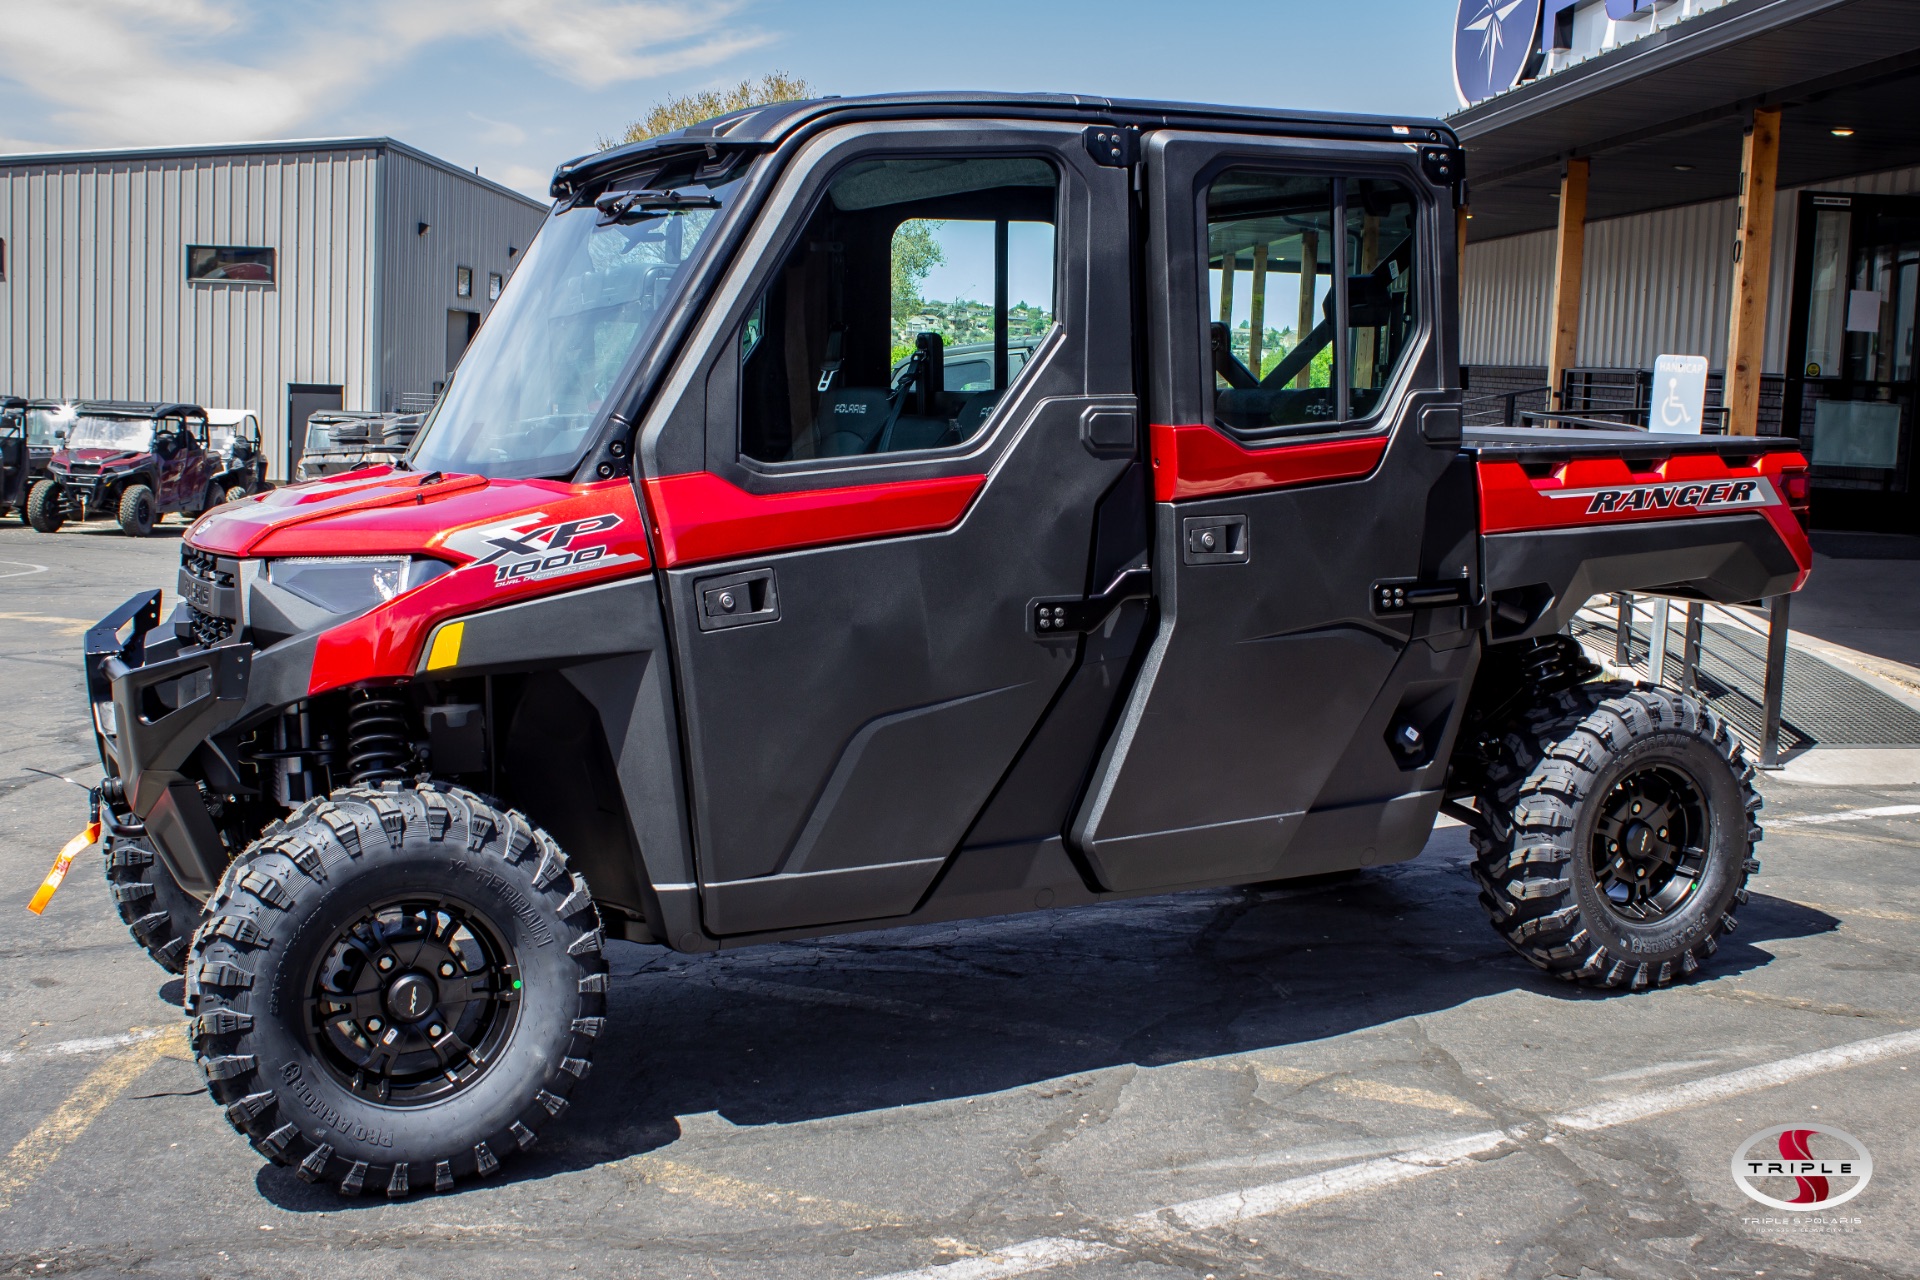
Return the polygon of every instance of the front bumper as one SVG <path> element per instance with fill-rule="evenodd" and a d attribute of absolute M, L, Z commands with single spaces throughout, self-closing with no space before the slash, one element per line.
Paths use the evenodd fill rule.
<path fill-rule="evenodd" d="M 161 592 L 153 591 L 132 598 L 85 633 L 83 658 L 93 727 L 104 771 L 121 782 L 127 807 L 144 823 L 149 837 L 183 889 L 202 898 L 210 892 L 229 858 L 197 781 L 186 772 L 191 757 L 216 733 L 241 721 L 255 708 L 250 700 L 255 650 L 242 640 L 204 648 L 183 643 L 178 627 L 160 628 Z M 176 624 L 184 620 L 185 606 L 176 613 Z"/>

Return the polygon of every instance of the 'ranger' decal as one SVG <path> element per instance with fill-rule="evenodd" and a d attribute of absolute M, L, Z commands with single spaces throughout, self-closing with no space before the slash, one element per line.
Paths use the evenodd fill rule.
<path fill-rule="evenodd" d="M 476 558 L 470 568 L 491 565 L 495 569 L 493 585 L 497 587 L 515 583 L 546 580 L 591 568 L 641 561 L 643 557 L 633 553 L 614 553 L 605 538 L 584 542 L 593 535 L 609 533 L 623 521 L 619 514 L 604 513 L 580 519 L 543 524 L 544 512 L 462 531 L 447 538 L 448 548 Z"/>
<path fill-rule="evenodd" d="M 1547 496 L 1556 499 L 1576 499 L 1584 501 L 1586 515 L 1625 514 L 1664 511 L 1689 511 L 1699 514 L 1710 514 L 1731 510 L 1756 508 L 1776 504 L 1780 500 L 1767 479 L 1742 479 L 1726 481 L 1650 484 L 1594 489 L 1547 491 Z"/>

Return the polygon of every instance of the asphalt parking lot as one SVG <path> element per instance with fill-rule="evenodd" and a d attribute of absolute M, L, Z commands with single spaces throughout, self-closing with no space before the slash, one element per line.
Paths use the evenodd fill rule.
<path fill-rule="evenodd" d="M 1476 905 L 1461 829 L 1440 829 L 1419 860 L 1342 881 L 1277 890 L 1212 892 L 696 957 L 614 943 L 609 1032 L 567 1118 L 494 1180 L 439 1197 L 343 1199 L 260 1162 L 205 1096 L 179 1030 L 181 989 L 136 949 L 113 913 L 95 855 L 85 855 L 43 918 L 22 909 L 53 854 L 85 819 L 80 793 L 23 767 L 96 777 L 76 662 L 82 629 L 138 589 L 172 585 L 179 523 L 137 542 L 102 524 L 37 536 L 8 517 L 0 537 L 0 1044 L 0 1274 L 616 1276 L 956 1280 L 1047 1274 L 1080 1277 L 1880 1277 L 1920 1272 L 1920 788 L 1765 785 L 1769 828 L 1751 903 L 1704 981 L 1648 995 L 1594 996 L 1541 979 L 1497 940 Z M 1735 1151 L 1756 1131 L 1788 1122 L 1829 1125 L 1858 1137 L 1875 1160 L 1868 1189 L 1825 1215 L 1772 1211 L 1743 1196 L 1729 1173 Z"/>

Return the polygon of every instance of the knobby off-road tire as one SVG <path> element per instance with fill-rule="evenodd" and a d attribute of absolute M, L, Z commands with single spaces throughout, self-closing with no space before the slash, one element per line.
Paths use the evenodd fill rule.
<path fill-rule="evenodd" d="M 236 503 L 244 500 L 251 494 L 245 485 L 232 485 L 225 490 L 224 499 L 225 503 Z"/>
<path fill-rule="evenodd" d="M 187 983 L 191 1043 L 210 1092 L 235 1127 L 267 1158 L 352 1196 L 368 1188 L 398 1198 L 418 1189 L 450 1190 L 459 1178 L 490 1175 L 565 1110 L 602 1028 L 607 980 L 598 910 L 555 842 L 521 816 L 452 786 L 343 788 L 272 825 L 225 873 L 194 940 Z"/>
<path fill-rule="evenodd" d="M 129 536 L 142 537 L 149 535 L 158 518 L 156 497 L 153 490 L 145 484 L 135 484 L 127 487 L 121 494 L 117 508 L 117 521 L 123 533 Z"/>
<path fill-rule="evenodd" d="M 182 889 L 146 840 L 110 836 L 105 861 L 105 873 L 116 910 L 136 941 L 166 972 L 184 974 L 189 946 L 203 910 L 201 904 Z"/>
<path fill-rule="evenodd" d="M 1647 989 L 1693 974 L 1735 927 L 1734 909 L 1748 900 L 1747 879 L 1760 866 L 1751 853 L 1762 834 L 1756 819 L 1761 803 L 1744 749 L 1719 716 L 1695 697 L 1617 682 L 1581 686 L 1554 694 L 1511 726 L 1487 775 L 1493 790 L 1479 801 L 1486 829 L 1473 834 L 1481 901 L 1497 931 L 1527 960 L 1555 977 L 1601 988 Z"/>
<path fill-rule="evenodd" d="M 38 533 L 56 533 L 64 522 L 64 512 L 57 482 L 50 479 L 42 479 L 34 484 L 28 495 L 24 516 L 27 523 Z"/>

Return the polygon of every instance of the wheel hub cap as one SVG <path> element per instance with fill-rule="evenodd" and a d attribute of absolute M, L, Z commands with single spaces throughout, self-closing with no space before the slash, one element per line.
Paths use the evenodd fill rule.
<path fill-rule="evenodd" d="M 417 1021 L 431 1010 L 437 998 L 430 980 L 419 974 L 408 974 L 395 981 L 388 989 L 386 1000 L 387 1007 L 395 1017 L 409 1021 Z"/>
<path fill-rule="evenodd" d="M 1620 777 L 1601 799 L 1590 854 L 1596 886 L 1617 916 L 1633 922 L 1650 922 L 1669 916 L 1691 896 L 1704 872 L 1711 829 L 1703 790 L 1688 773 L 1675 765 L 1645 766 Z"/>

